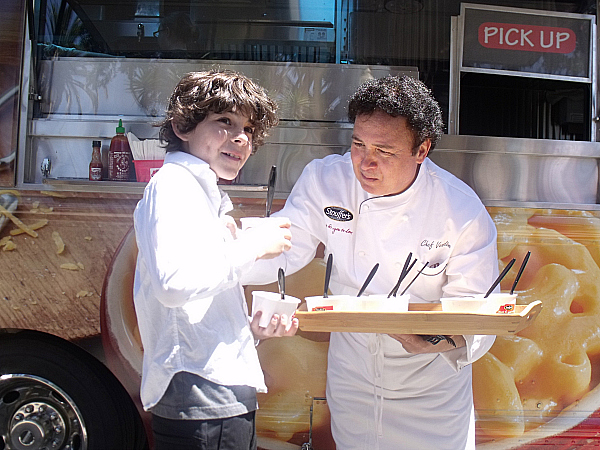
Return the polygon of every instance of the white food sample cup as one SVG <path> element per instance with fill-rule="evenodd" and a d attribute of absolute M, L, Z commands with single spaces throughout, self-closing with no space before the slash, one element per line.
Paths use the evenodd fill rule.
<path fill-rule="evenodd" d="M 273 292 L 263 291 L 253 291 L 252 294 L 253 298 L 252 305 L 252 317 L 258 311 L 263 312 L 259 322 L 260 327 L 266 328 L 269 324 L 273 315 L 276 314 L 280 315 L 284 314 L 291 318 L 295 312 L 300 302 L 298 298 L 287 295 L 281 300 L 281 294 Z"/>
<path fill-rule="evenodd" d="M 474 312 L 487 314 L 502 313 L 512 313 L 516 304 L 517 294 L 501 293 L 490 294 L 486 299 L 483 294 L 466 297 L 450 297 L 441 299 L 442 306 L 442 310 L 448 312 Z"/>
<path fill-rule="evenodd" d="M 318 296 L 314 296 L 306 297 L 305 299 L 307 306 L 307 311 L 311 312 L 314 311 L 354 311 L 356 307 L 355 297 L 347 295 L 329 295 L 328 297 Z"/>
<path fill-rule="evenodd" d="M 487 304 L 487 299 L 471 297 L 449 297 L 445 298 L 441 298 L 442 311 L 447 312 L 458 312 L 456 313 L 471 312 L 476 313 L 483 307 Z"/>
<path fill-rule="evenodd" d="M 354 312 L 358 311 L 362 312 L 366 311 L 377 312 L 407 312 L 410 295 L 406 294 L 401 296 L 387 298 L 387 295 L 372 295 L 359 297 L 347 295 L 331 295 L 326 298 L 322 296 L 314 296 L 305 298 L 308 311 L 335 311 Z"/>
<path fill-rule="evenodd" d="M 516 304 L 517 294 L 503 293 L 492 293 L 485 299 L 484 298 L 484 294 L 473 296 L 477 299 L 482 299 L 486 300 L 486 303 L 480 308 L 479 312 L 488 314 L 501 313 L 513 313 Z"/>
<path fill-rule="evenodd" d="M 386 295 L 369 295 L 364 297 L 362 296 L 357 298 L 358 304 L 362 311 L 383 312 L 407 312 L 410 296 L 411 295 L 406 294 L 396 297 L 389 297 Z"/>

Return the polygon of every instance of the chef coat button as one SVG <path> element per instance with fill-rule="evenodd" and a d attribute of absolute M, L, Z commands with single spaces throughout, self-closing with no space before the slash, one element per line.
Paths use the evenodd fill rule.
<path fill-rule="evenodd" d="M 404 222 L 408 221 L 408 217 L 407 215 L 403 215 L 401 218 L 402 222 Z"/>
<path fill-rule="evenodd" d="M 363 256 L 365 256 L 365 252 L 364 251 L 360 251 L 359 250 L 358 255 L 362 257 Z"/>
<path fill-rule="evenodd" d="M 395 266 L 399 268 L 400 267 L 402 267 L 402 263 L 401 262 L 397 262 L 396 261 Z"/>

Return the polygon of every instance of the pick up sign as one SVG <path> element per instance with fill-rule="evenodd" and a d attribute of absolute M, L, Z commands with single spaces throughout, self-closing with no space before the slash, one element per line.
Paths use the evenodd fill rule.
<path fill-rule="evenodd" d="M 571 79 L 575 77 L 587 82 L 591 82 L 591 38 L 595 17 L 590 15 L 559 13 L 526 9 L 494 7 L 484 5 L 462 4 L 462 27 L 463 47 L 461 70 L 480 72 L 508 72 L 512 75 L 531 76 L 527 74 L 546 75 L 550 78 L 558 78 Z"/>
<path fill-rule="evenodd" d="M 484 47 L 489 48 L 538 52 L 547 52 L 568 54 L 574 51 L 576 46 L 576 36 L 574 31 L 567 28 L 516 24 L 485 22 L 479 26 L 479 34 L 478 32 L 479 43 Z"/>

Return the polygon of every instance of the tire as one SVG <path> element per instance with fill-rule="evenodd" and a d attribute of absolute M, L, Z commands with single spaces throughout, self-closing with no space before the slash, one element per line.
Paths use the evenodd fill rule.
<path fill-rule="evenodd" d="M 33 331 L 0 334 L 0 450 L 142 450 L 148 447 L 141 419 L 132 401 L 124 389 L 109 370 L 103 364 L 76 345 L 51 335 Z"/>

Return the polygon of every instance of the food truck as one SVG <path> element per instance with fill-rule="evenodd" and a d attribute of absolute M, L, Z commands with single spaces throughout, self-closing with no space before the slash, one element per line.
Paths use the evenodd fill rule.
<path fill-rule="evenodd" d="M 174 84 L 187 72 L 216 68 L 237 70 L 259 82 L 278 103 L 281 122 L 232 183 L 221 185 L 234 201 L 234 218 L 264 215 L 269 168 L 277 166 L 274 210 L 281 207 L 305 165 L 313 159 L 348 151 L 352 127 L 346 116 L 347 99 L 364 80 L 393 74 L 413 76 L 427 83 L 442 106 L 447 131 L 429 158 L 474 188 L 497 225 L 499 268 L 531 251 L 530 261 L 519 283 L 517 305 L 542 301 L 541 313 L 524 329 L 499 335 L 489 353 L 473 365 L 478 449 L 593 448 L 600 442 L 600 223 L 598 160 L 597 2 L 586 0 L 527 1 L 341 0 L 176 0 L 5 0 L 0 3 L 0 330 L 0 449 L 151 449 L 147 415 L 141 410 L 138 394 L 143 353 L 131 295 L 136 251 L 131 215 L 152 170 L 161 167 L 156 158 L 135 154 L 128 181 L 114 181 L 109 178 L 109 147 L 117 131 L 124 131 L 131 141 L 157 147 L 157 127 Z M 260 396 L 257 423 L 260 449 L 333 449 L 325 391 L 327 334 L 300 333 L 292 338 L 267 341 L 257 347 L 270 392 Z M 318 256 L 308 267 L 288 279 L 288 293 L 301 298 L 321 292 L 325 263 Z M 90 181 L 92 145 L 100 145 L 101 181 Z M 503 292 L 511 289 L 518 263 L 500 285 Z M 101 337 L 104 352 L 94 353 L 89 346 Z M 177 31 L 167 20 L 179 14 Z M 178 46 L 163 42 L 180 34 Z"/>

